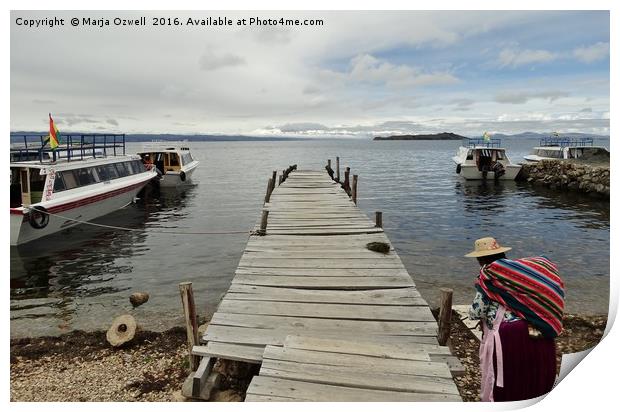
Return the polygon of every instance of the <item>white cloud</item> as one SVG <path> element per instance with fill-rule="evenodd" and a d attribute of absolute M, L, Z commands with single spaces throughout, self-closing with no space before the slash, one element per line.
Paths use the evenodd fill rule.
<path fill-rule="evenodd" d="M 498 57 L 500 67 L 516 67 L 538 63 L 547 63 L 556 59 L 559 55 L 545 50 L 534 50 L 524 49 L 526 50 L 510 49 L 506 48 L 501 51 Z"/>
<path fill-rule="evenodd" d="M 585 47 L 576 48 L 573 52 L 574 57 L 583 62 L 587 63 L 591 63 L 595 61 L 603 59 L 609 55 L 609 43 L 605 42 L 598 42 L 598 43 Z"/>
<path fill-rule="evenodd" d="M 551 102 L 563 97 L 567 97 L 571 94 L 567 93 L 569 92 L 552 90 L 550 91 L 535 92 L 521 91 L 511 91 L 501 92 L 495 95 L 494 101 L 499 103 L 510 104 L 523 104 L 533 99 L 545 99 Z"/>
<path fill-rule="evenodd" d="M 246 63 L 243 57 L 226 52 L 218 54 L 208 47 L 207 49 L 200 58 L 199 63 L 202 70 L 210 71 L 226 67 L 243 65 Z"/>
<path fill-rule="evenodd" d="M 455 83 L 459 81 L 455 76 L 447 72 L 441 72 L 423 73 L 420 69 L 406 65 L 395 65 L 388 62 L 376 58 L 368 54 L 361 54 L 351 59 L 350 65 L 351 67 L 349 74 L 350 79 L 360 82 L 383 83 L 389 86 L 415 86 L 445 84 Z"/>

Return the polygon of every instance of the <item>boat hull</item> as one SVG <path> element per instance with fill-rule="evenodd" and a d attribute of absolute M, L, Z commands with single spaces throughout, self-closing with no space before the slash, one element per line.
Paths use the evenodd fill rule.
<path fill-rule="evenodd" d="M 190 181 L 194 171 L 197 167 L 192 167 L 194 168 L 183 170 L 185 174 L 185 180 L 182 180 L 181 177 L 180 172 L 176 172 L 172 171 L 168 172 L 160 177 L 159 183 L 160 187 L 175 187 L 184 184 L 188 183 Z"/>
<path fill-rule="evenodd" d="M 464 179 L 469 180 L 484 180 L 483 172 L 479 171 L 477 166 L 473 165 L 470 166 L 466 165 L 461 165 L 460 174 Z M 505 174 L 499 177 L 499 180 L 515 180 L 522 166 L 516 165 L 510 165 L 505 168 Z M 495 180 L 495 172 L 487 172 L 486 179 L 489 180 Z"/>
<path fill-rule="evenodd" d="M 131 185 L 120 190 L 116 190 L 101 194 L 97 196 L 97 200 L 89 203 L 85 201 L 76 201 L 63 206 L 62 212 L 54 212 L 53 208 L 49 212 L 71 219 L 82 221 L 89 221 L 105 215 L 126 206 L 131 203 L 137 194 L 149 181 L 148 180 Z M 24 214 L 11 211 L 10 219 L 11 233 L 11 245 L 15 246 L 21 245 L 79 224 L 78 222 L 51 215 L 47 224 L 44 228 L 39 229 L 35 228 L 30 224 L 28 213 Z"/>

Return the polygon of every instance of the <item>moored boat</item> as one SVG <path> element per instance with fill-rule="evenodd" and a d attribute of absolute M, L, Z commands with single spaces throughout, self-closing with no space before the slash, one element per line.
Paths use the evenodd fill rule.
<path fill-rule="evenodd" d="M 67 142 L 54 149 L 45 148 L 44 136 L 38 136 L 42 145 L 37 148 L 38 156 L 32 154 L 37 145 L 24 139 L 24 147 L 11 147 L 10 225 L 11 235 L 11 245 L 20 245 L 84 222 L 107 214 L 125 206 L 132 202 L 136 195 L 157 173 L 153 170 L 147 170 L 138 155 L 125 155 L 125 135 L 109 135 L 91 134 L 89 135 L 63 135 Z"/>
<path fill-rule="evenodd" d="M 160 177 L 158 182 L 161 187 L 175 187 L 190 181 L 192 175 L 200 162 L 194 159 L 191 154 L 188 146 L 182 143 L 174 143 L 162 142 L 145 146 L 142 151 L 138 153 L 147 167 L 151 167 L 155 169 Z"/>
<path fill-rule="evenodd" d="M 534 147 L 531 153 L 523 157 L 529 163 L 536 163 L 545 160 L 565 160 L 595 157 L 609 157 L 609 152 L 606 147 L 598 146 L 594 146 L 594 139 L 590 137 L 581 137 L 575 138 L 565 137 L 561 137 L 557 134 L 543 138 L 539 141 L 539 146 Z"/>
<path fill-rule="evenodd" d="M 503 180 L 514 180 L 521 169 L 521 165 L 513 164 L 508 157 L 505 149 L 501 147 L 501 139 L 466 139 L 466 145 L 459 147 L 457 153 L 452 159 L 456 164 L 456 173 L 460 175 L 467 180 L 482 180 L 486 179 Z"/>

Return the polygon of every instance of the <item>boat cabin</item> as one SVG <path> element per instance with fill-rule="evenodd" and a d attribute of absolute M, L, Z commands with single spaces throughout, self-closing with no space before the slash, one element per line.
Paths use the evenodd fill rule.
<path fill-rule="evenodd" d="M 150 147 L 138 153 L 147 167 L 152 164 L 164 175 L 168 172 L 180 172 L 183 166 L 185 166 L 194 161 L 188 147 L 168 147 L 160 148 Z"/>
<path fill-rule="evenodd" d="M 10 207 L 14 208 L 32 205 L 51 198 L 54 193 L 67 191 L 136 174 L 142 173 L 146 170 L 140 159 L 128 160 L 128 156 L 118 157 L 106 157 L 106 153 L 124 154 L 124 135 L 63 135 L 67 142 L 54 150 L 46 146 L 43 135 L 37 135 L 35 141 L 20 134 L 19 139 L 24 138 L 23 144 L 11 146 L 10 181 Z M 13 134 L 12 139 L 18 137 Z"/>

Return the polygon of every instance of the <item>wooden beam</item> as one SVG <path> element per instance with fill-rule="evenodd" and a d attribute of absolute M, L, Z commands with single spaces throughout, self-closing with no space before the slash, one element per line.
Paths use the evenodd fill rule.
<path fill-rule="evenodd" d="M 448 288 L 441 288 L 440 312 L 439 315 L 439 324 L 438 341 L 440 345 L 446 345 L 448 340 L 450 336 L 451 320 L 452 306 L 452 300 L 453 290 Z"/>
<path fill-rule="evenodd" d="M 190 371 L 195 371 L 198 366 L 198 358 L 192 354 L 192 348 L 199 342 L 198 333 L 197 317 L 193 293 L 192 284 L 191 282 L 181 282 L 179 287 L 184 314 L 187 337 L 189 361 L 189 365 Z"/>

